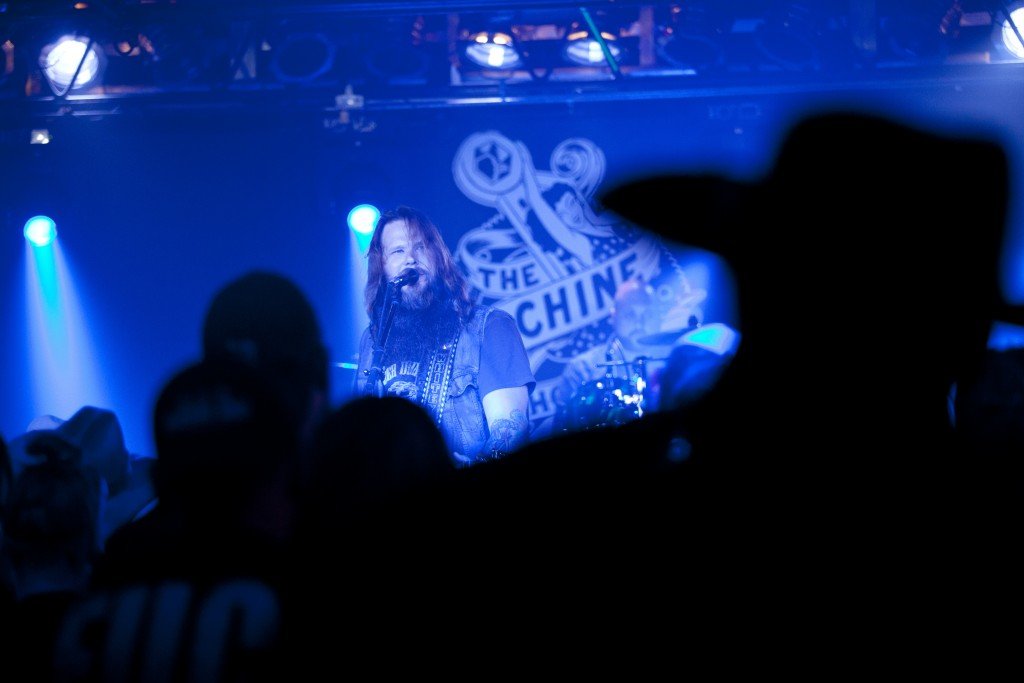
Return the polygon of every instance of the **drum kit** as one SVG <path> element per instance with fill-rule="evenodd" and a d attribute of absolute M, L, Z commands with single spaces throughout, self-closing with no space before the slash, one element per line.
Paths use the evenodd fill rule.
<path fill-rule="evenodd" d="M 559 410 L 556 417 L 556 426 L 562 431 L 575 431 L 607 426 L 621 425 L 643 416 L 644 389 L 635 378 L 635 374 L 631 372 L 629 379 L 613 376 L 610 372 L 601 378 L 584 382 L 579 387 Z M 622 361 L 615 361 L 616 365 L 633 365 Z"/>
<path fill-rule="evenodd" d="M 604 377 L 583 382 L 558 411 L 555 418 L 556 429 L 568 432 L 602 427 L 622 425 L 642 417 L 648 405 L 647 364 L 668 359 L 639 356 L 631 360 L 614 360 L 610 357 L 596 366 L 605 368 Z M 695 327 L 689 327 L 679 330 L 662 332 L 639 338 L 637 342 L 650 346 L 665 346 L 673 343 Z M 626 378 L 616 375 L 617 368 L 625 369 Z"/>

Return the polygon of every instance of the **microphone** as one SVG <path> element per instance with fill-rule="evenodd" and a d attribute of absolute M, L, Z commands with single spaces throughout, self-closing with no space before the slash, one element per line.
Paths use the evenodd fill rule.
<path fill-rule="evenodd" d="M 407 268 L 396 277 L 389 281 L 389 285 L 396 288 L 400 288 L 406 285 L 413 284 L 419 279 L 419 271 L 414 268 Z"/>

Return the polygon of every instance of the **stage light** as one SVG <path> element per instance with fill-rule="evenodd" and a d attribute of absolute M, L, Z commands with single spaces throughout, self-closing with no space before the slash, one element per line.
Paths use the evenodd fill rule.
<path fill-rule="evenodd" d="M 91 85 L 98 80 L 103 64 L 103 56 L 88 38 L 65 36 L 55 42 L 44 47 L 40 55 L 40 65 L 53 90 L 81 89 Z"/>
<path fill-rule="evenodd" d="M 366 282 L 368 266 L 367 253 L 381 212 L 373 205 L 364 203 L 354 206 L 348 214 L 347 221 L 349 228 L 348 251 L 349 267 L 345 269 L 348 279 L 345 289 L 348 293 L 348 307 L 350 318 L 348 327 L 352 335 L 349 341 L 353 349 L 359 349 L 359 335 L 369 321 L 363 305 L 362 296 Z M 355 196 L 361 196 L 358 192 Z"/>
<path fill-rule="evenodd" d="M 1009 12 L 1009 16 L 1004 19 L 1001 24 L 1001 35 L 1002 43 L 1011 54 L 1018 59 L 1024 59 L 1024 43 L 1022 43 L 1022 37 L 1024 37 L 1024 6 L 1019 5 L 1014 9 Z"/>
<path fill-rule="evenodd" d="M 465 56 L 479 67 L 504 70 L 510 70 L 521 66 L 520 56 L 514 46 L 511 36 L 500 32 L 480 32 L 471 36 L 465 50 Z"/>
<path fill-rule="evenodd" d="M 273 48 L 270 68 L 278 81 L 289 83 L 309 83 L 329 72 L 335 63 L 336 49 L 334 43 L 321 33 L 297 33 L 287 36 L 281 44 Z"/>
<path fill-rule="evenodd" d="M 25 298 L 26 334 L 19 354 L 26 362 L 27 381 L 22 399 L 28 402 L 33 416 L 51 415 L 70 416 L 84 405 L 101 406 L 110 405 L 106 392 L 107 373 L 100 374 L 101 357 L 93 338 L 99 330 L 95 317 L 86 315 L 79 298 L 79 292 L 58 239 L 44 249 L 25 241 Z"/>
<path fill-rule="evenodd" d="M 380 215 L 380 211 L 374 206 L 369 204 L 360 204 L 352 209 L 349 213 L 347 218 L 347 222 L 351 230 L 362 235 L 372 235 Z"/>
<path fill-rule="evenodd" d="M 568 61 L 585 66 L 595 66 L 607 62 L 599 42 L 591 36 L 587 30 L 572 32 L 566 36 L 566 43 L 563 54 Z M 621 53 L 621 49 L 613 43 L 617 38 L 610 33 L 602 32 L 600 34 L 613 58 L 617 61 Z"/>
<path fill-rule="evenodd" d="M 52 140 L 52 136 L 48 129 L 33 129 L 30 134 L 30 144 L 43 144 L 41 145 L 49 144 Z"/>
<path fill-rule="evenodd" d="M 26 223 L 24 227 L 24 236 L 29 242 L 38 247 L 44 247 L 52 243 L 56 236 L 56 229 L 54 221 L 49 217 L 40 215 L 30 218 Z"/>

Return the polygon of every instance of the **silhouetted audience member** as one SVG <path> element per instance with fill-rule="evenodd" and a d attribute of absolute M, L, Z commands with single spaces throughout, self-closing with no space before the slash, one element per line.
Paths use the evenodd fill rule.
<path fill-rule="evenodd" d="M 14 599 L 13 577 L 3 549 L 4 543 L 4 524 L 5 512 L 10 489 L 13 482 L 13 477 L 9 453 L 6 442 L 0 434 L 0 612 L 5 611 Z"/>
<path fill-rule="evenodd" d="M 987 472 L 990 480 L 1002 485 L 999 489 L 990 491 L 991 496 L 1000 493 L 1018 512 L 1024 501 L 1024 373 L 1024 348 L 990 349 L 976 371 L 959 378 L 951 397 L 952 417 L 960 444 L 968 457 L 972 458 L 980 470 Z"/>
<path fill-rule="evenodd" d="M 434 642 L 435 634 L 417 630 L 424 601 L 437 601 L 449 593 L 438 590 L 443 582 L 455 579 L 461 569 L 447 549 L 451 538 L 459 537 L 460 520 L 443 516 L 446 487 L 457 471 L 440 428 L 424 407 L 398 396 L 361 396 L 342 405 L 327 416 L 313 438 L 305 485 L 302 489 L 294 579 L 294 624 L 286 629 L 297 677 L 321 676 L 323 670 L 337 670 L 339 633 L 346 632 L 347 666 L 371 661 L 370 653 L 385 654 L 397 643 L 408 644 Z"/>
<path fill-rule="evenodd" d="M 940 608 L 932 597 L 939 584 L 964 580 L 952 575 L 1003 545 L 978 542 L 996 537 L 1007 516 L 992 507 L 990 492 L 1003 489 L 958 444 L 947 406 L 951 385 L 976 371 L 984 356 L 991 323 L 1005 306 L 998 283 L 1009 187 L 1008 158 L 1001 146 L 981 133 L 958 136 L 936 133 L 867 112 L 823 112 L 800 119 L 786 134 L 771 172 L 759 182 L 744 183 L 713 176 L 664 176 L 637 180 L 607 193 L 601 200 L 609 209 L 662 235 L 721 254 L 735 271 L 742 337 L 737 353 L 712 392 L 677 415 L 681 429 L 703 471 L 716 473 L 714 490 L 728 494 L 728 529 L 747 538 L 746 548 L 804 559 L 857 571 L 862 577 L 851 597 L 879 595 L 893 585 L 905 586 L 901 602 L 924 614 Z M 687 206 L 687 220 L 679 219 L 678 206 Z"/>
<path fill-rule="evenodd" d="M 202 327 L 202 345 L 204 358 L 226 358 L 261 368 L 275 378 L 284 397 L 301 422 L 304 438 L 308 438 L 319 420 L 328 409 L 328 361 L 320 324 L 315 311 L 308 298 L 295 282 L 282 274 L 265 271 L 250 271 L 230 281 L 215 294 L 206 312 Z"/>
<path fill-rule="evenodd" d="M 117 529 L 133 520 L 154 502 L 155 495 L 150 477 L 150 468 L 154 458 L 133 455 L 127 449 L 119 420 L 113 411 L 91 406 L 84 406 L 67 420 L 57 427 L 57 431 L 81 449 L 86 462 L 93 464 L 106 482 L 109 490 L 109 497 L 103 511 L 101 538 L 103 542 Z"/>
<path fill-rule="evenodd" d="M 13 483 L 13 474 L 10 455 L 8 448 L 7 443 L 2 434 L 0 434 L 0 544 L 2 544 L 3 533 L 2 520 L 11 487 Z"/>
<path fill-rule="evenodd" d="M 14 602 L 0 619 L 0 638 L 6 654 L 3 660 L 4 680 L 25 681 L 49 680 L 48 666 L 58 625 L 69 606 L 87 590 L 94 562 L 100 551 L 101 512 L 106 496 L 106 484 L 92 465 L 83 461 L 81 450 L 58 433 L 41 431 L 34 434 L 25 448 L 34 461 L 22 470 L 13 483 L 3 517 L 4 538 L 2 554 L 13 583 Z"/>
<path fill-rule="evenodd" d="M 66 420 L 50 415 L 39 416 L 29 425 L 29 429 L 12 442 L 12 462 L 14 476 L 40 459 L 29 452 L 27 445 L 41 433 L 54 432 L 81 452 L 83 462 L 94 468 L 106 484 L 109 496 L 102 512 L 103 517 L 100 532 L 101 545 L 115 531 L 145 512 L 155 499 L 149 469 L 153 458 L 133 455 L 127 449 L 119 419 L 113 411 L 89 405 L 82 407 Z"/>
<path fill-rule="evenodd" d="M 271 384 L 299 428 L 300 448 L 308 441 L 315 426 L 326 409 L 328 388 L 326 350 L 322 340 L 320 325 L 311 303 L 295 282 L 282 274 L 264 271 L 250 271 L 231 280 L 215 293 L 206 311 L 202 324 L 202 356 L 210 360 L 244 365 L 258 370 L 264 382 Z M 295 457 L 282 479 L 282 486 L 288 487 L 293 495 L 299 476 L 299 459 Z M 144 512 L 148 512 L 156 506 L 150 505 Z"/>
<path fill-rule="evenodd" d="M 6 440 L 0 434 L 0 520 L 4 511 L 13 479 L 13 476 L 9 451 L 7 445 Z M 0 527 L 0 532 L 2 532 L 2 527 Z"/>
<path fill-rule="evenodd" d="M 363 396 L 349 401 L 329 414 L 316 431 L 311 445 L 308 478 L 303 490 L 303 510 L 309 524 L 334 529 L 352 525 L 353 519 L 383 509 L 404 497 L 442 482 L 455 471 L 439 428 L 421 406 L 403 398 L 391 396 L 377 397 Z"/>
<path fill-rule="evenodd" d="M 299 457 L 327 405 L 327 361 L 319 324 L 310 302 L 293 281 L 275 272 L 251 271 L 228 282 L 212 299 L 202 322 L 202 361 L 180 371 L 163 389 L 154 410 L 154 430 L 158 453 L 151 466 L 157 502 L 111 536 L 94 575 L 90 596 L 70 613 L 59 634 L 57 662 L 61 676 L 94 680 L 125 677 L 173 680 L 276 680 L 283 578 L 291 545 L 300 462 Z M 125 614 L 126 603 L 139 608 Z"/>
<path fill-rule="evenodd" d="M 275 547 L 288 539 L 292 515 L 292 477 L 298 455 L 299 425 L 274 381 L 256 368 L 226 360 L 202 361 L 179 372 L 162 390 L 154 409 L 154 430 L 158 456 L 152 472 L 159 502 L 152 512 L 137 523 L 133 539 L 121 534 L 109 542 L 103 566 L 114 574 L 97 577 L 105 582 L 127 571 L 119 581 L 165 575 L 179 568 L 183 574 L 219 573 L 224 566 L 241 570 L 246 567 L 230 548 L 236 543 Z"/>
<path fill-rule="evenodd" d="M 692 421 L 692 430 L 706 435 L 717 456 L 780 467 L 790 464 L 812 470 L 838 462 L 821 454 L 845 448 L 883 458 L 890 467 L 934 462 L 950 431 L 945 401 L 951 384 L 983 355 L 990 323 L 999 304 L 998 271 L 1007 200 L 1007 159 L 1000 146 L 986 140 L 946 137 L 872 115 L 842 112 L 813 115 L 798 122 L 786 136 L 772 171 L 761 183 L 745 184 L 712 177 L 664 177 L 642 180 L 608 193 L 603 200 L 610 209 L 662 234 L 721 253 L 735 269 L 744 340 L 716 393 L 714 410 Z M 670 220 L 663 212 L 668 196 L 693 208 L 691 221 Z M 935 194 L 955 177 L 962 201 L 939 201 Z M 784 444 L 784 455 L 765 459 L 760 443 Z M 778 306 L 778 291 L 785 291 L 787 320 Z"/>
<path fill-rule="evenodd" d="M 226 360 L 206 360 L 186 368 L 173 377 L 159 394 L 154 411 L 154 431 L 157 453 L 153 474 L 159 502 L 152 511 L 111 538 L 96 572 L 90 597 L 70 611 L 59 633 L 55 663 L 60 676 L 104 680 L 125 675 L 143 680 L 269 680 L 281 674 L 276 666 L 283 584 L 293 516 L 292 478 L 299 447 L 299 424 L 274 380 L 256 368 Z"/>

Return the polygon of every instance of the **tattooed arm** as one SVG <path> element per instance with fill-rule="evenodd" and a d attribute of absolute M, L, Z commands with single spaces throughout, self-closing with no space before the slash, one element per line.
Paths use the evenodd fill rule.
<path fill-rule="evenodd" d="M 524 386 L 511 388 L 497 389 L 484 396 L 482 402 L 490 436 L 484 450 L 485 457 L 500 457 L 525 445 L 529 439 L 528 398 L 528 389 Z"/>

